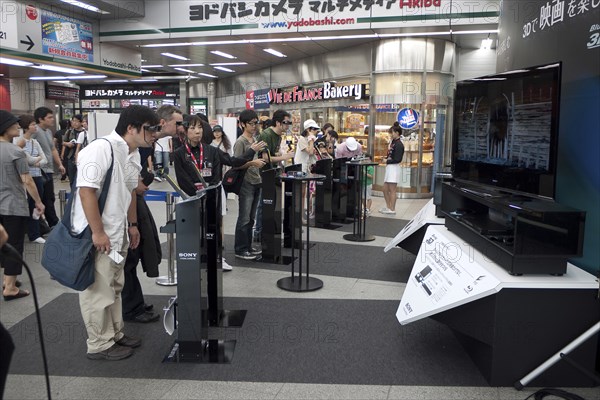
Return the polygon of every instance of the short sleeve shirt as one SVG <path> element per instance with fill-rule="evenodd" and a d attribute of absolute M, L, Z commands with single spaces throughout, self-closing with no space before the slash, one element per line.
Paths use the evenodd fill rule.
<path fill-rule="evenodd" d="M 113 169 L 105 207 L 101 217 L 104 229 L 110 240 L 112 247 L 120 249 L 124 235 L 128 208 L 132 198 L 132 191 L 137 187 L 139 175 L 141 168 L 139 151 L 129 152 L 128 145 L 122 137 L 113 131 L 110 135 L 103 137 L 109 141 L 113 151 L 114 161 Z M 97 139 L 91 143 L 79 153 L 76 185 L 78 189 L 82 187 L 96 188 L 96 197 L 99 197 L 111 162 L 111 152 L 108 141 L 101 139 Z M 76 195 L 72 213 L 73 232 L 80 233 L 89 225 L 83 210 L 79 193 Z"/>
<path fill-rule="evenodd" d="M 251 148 L 251 143 L 242 134 L 236 141 L 234 145 L 234 157 L 241 157 Z M 245 181 L 249 183 L 254 185 L 263 183 L 262 181 L 259 170 L 256 166 L 248 168 L 244 177 Z M 254 160 L 257 156 L 255 153 Z"/>
<path fill-rule="evenodd" d="M 280 152 L 280 145 L 282 140 L 281 136 L 277 135 L 277 133 L 270 128 L 266 128 L 268 129 L 263 130 L 259 136 L 258 141 L 264 141 L 267 145 L 266 147 L 269 151 L 271 156 L 273 156 Z"/>
<path fill-rule="evenodd" d="M 0 145 L 0 215 L 9 216 L 29 216 L 27 197 L 25 188 L 20 176 L 29 172 L 29 169 L 25 152 L 17 146 L 11 143 L 2 141 Z"/>
<path fill-rule="evenodd" d="M 42 169 L 45 173 L 54 173 L 54 161 L 52 151 L 54 148 L 54 137 L 50 129 L 44 130 L 38 124 L 36 133 L 31 136 L 38 141 L 47 158 L 48 162 Z"/>

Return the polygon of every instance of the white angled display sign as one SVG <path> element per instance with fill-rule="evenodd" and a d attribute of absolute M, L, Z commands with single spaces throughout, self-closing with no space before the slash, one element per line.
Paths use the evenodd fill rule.
<path fill-rule="evenodd" d="M 500 281 L 476 261 L 471 247 L 448 238 L 444 232 L 446 227 L 440 226 L 431 226 L 427 231 L 422 245 L 408 280 L 396 317 L 401 324 L 405 324 L 475 300 L 496 293 Z"/>
<path fill-rule="evenodd" d="M 426 224 L 444 224 L 444 219 L 435 216 L 435 206 L 432 198 L 415 216 L 414 218 L 407 223 L 404 227 L 384 248 L 384 252 L 387 252 L 409 237 Z"/>

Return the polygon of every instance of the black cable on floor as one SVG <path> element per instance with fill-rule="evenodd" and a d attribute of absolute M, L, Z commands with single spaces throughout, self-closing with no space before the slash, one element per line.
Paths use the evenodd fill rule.
<path fill-rule="evenodd" d="M 47 395 L 48 400 L 51 400 L 51 392 L 49 375 L 48 366 L 43 333 L 39 306 L 36 289 L 31 271 L 28 265 L 22 258 L 17 250 L 9 244 L 5 244 L 0 250 L 5 257 L 10 258 L 23 264 L 30 280 L 33 297 L 38 328 L 38 333 L 40 337 L 40 342 L 45 376 Z"/>

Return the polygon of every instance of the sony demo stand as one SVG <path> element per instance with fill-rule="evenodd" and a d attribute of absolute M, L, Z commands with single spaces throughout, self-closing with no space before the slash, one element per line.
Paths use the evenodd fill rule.
<path fill-rule="evenodd" d="M 186 199 L 176 204 L 176 220 L 168 223 L 177 235 L 176 248 L 178 271 L 177 297 L 172 299 L 165 311 L 164 321 L 167 332 L 171 334 L 177 329 L 177 338 L 163 362 L 231 363 L 235 348 L 236 340 L 209 339 L 209 328 L 241 327 L 247 310 L 223 310 L 222 289 L 221 237 L 220 227 L 221 213 L 221 196 L 222 190 L 220 184 L 199 190 L 195 196 Z"/>

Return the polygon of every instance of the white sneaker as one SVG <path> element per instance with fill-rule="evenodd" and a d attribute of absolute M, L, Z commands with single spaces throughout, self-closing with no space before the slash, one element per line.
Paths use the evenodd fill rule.
<path fill-rule="evenodd" d="M 397 212 L 387 209 L 382 213 L 389 215 L 396 215 L 396 213 Z"/>
<path fill-rule="evenodd" d="M 163 180 L 163 179 L 157 176 L 156 177 L 155 175 L 154 180 L 158 182 L 162 182 Z"/>
<path fill-rule="evenodd" d="M 379 213 L 385 214 L 389 211 L 391 211 L 386 207 L 382 207 L 384 208 L 379 209 Z"/>
<path fill-rule="evenodd" d="M 45 244 L 46 242 L 46 241 L 43 237 L 39 237 L 32 242 L 40 244 Z"/>
<path fill-rule="evenodd" d="M 228 264 L 225 260 L 226 259 L 222 259 L 222 270 L 225 271 L 230 271 L 232 270 L 232 266 Z"/>

